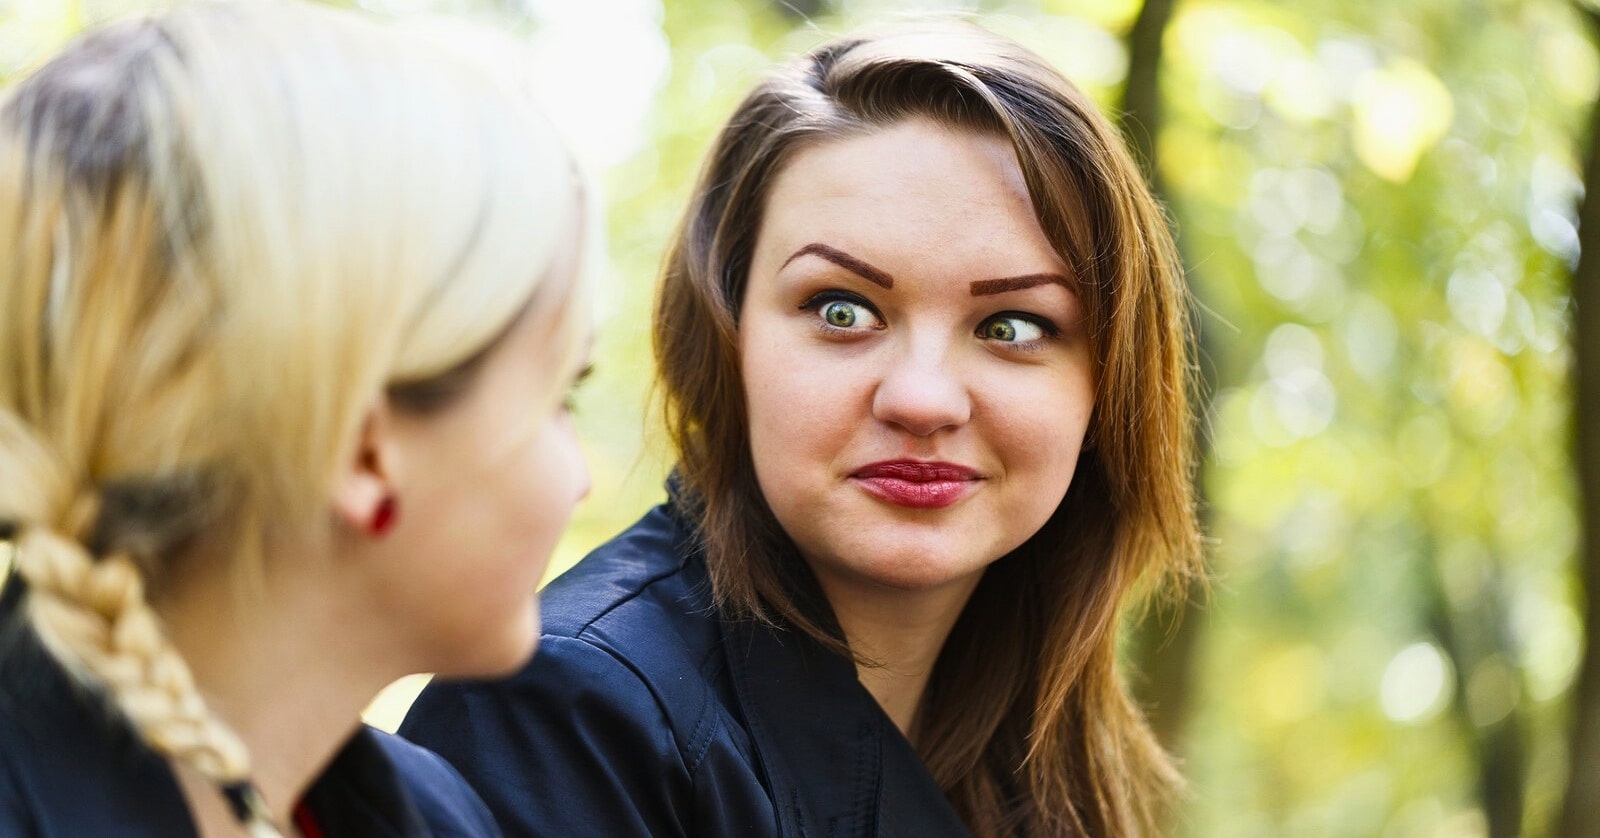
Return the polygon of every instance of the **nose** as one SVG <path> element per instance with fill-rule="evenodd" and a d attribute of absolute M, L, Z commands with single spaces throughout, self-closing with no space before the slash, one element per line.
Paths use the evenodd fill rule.
<path fill-rule="evenodd" d="M 588 457 L 584 450 L 575 425 L 569 412 L 561 415 L 563 429 L 571 454 L 572 466 L 574 481 L 577 492 L 574 498 L 574 503 L 580 502 L 589 496 L 592 486 L 592 476 Z"/>
<path fill-rule="evenodd" d="M 587 458 L 581 455 L 578 460 L 579 482 L 579 489 L 576 500 L 580 502 L 588 498 L 592 489 L 592 475 L 588 465 Z"/>
<path fill-rule="evenodd" d="M 874 416 L 880 420 L 900 427 L 917 436 L 929 436 L 942 429 L 960 426 L 969 420 L 972 406 L 971 395 L 949 355 L 948 347 L 941 345 L 912 346 L 889 361 L 874 394 L 872 407 Z"/>

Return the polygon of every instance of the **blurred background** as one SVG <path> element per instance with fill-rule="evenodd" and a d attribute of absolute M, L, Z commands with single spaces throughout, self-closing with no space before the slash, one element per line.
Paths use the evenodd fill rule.
<path fill-rule="evenodd" d="M 595 485 L 555 560 L 557 573 L 658 502 L 669 461 L 647 402 L 651 370 L 647 327 L 655 270 L 712 132 L 766 67 L 858 24 L 931 9 L 968 15 L 1046 55 L 1103 105 L 1142 153 L 1176 221 L 1198 300 L 1208 398 L 1203 483 L 1214 586 L 1203 603 L 1152 610 L 1128 632 L 1127 669 L 1164 739 L 1182 757 L 1193 793 L 1172 832 L 1192 836 L 1600 836 L 1600 680 L 1585 679 L 1586 589 L 1600 589 L 1584 500 L 1600 469 L 1580 467 L 1584 433 L 1600 433 L 1600 399 L 1579 392 L 1600 385 L 1600 356 L 1574 298 L 1600 292 L 1600 262 L 1581 263 L 1579 224 L 1599 68 L 1590 7 L 1561 0 L 1149 0 L 1011 0 L 923 3 L 865 0 L 369 0 L 356 4 L 382 14 L 464 16 L 490 21 L 533 44 L 549 104 L 607 198 L 610 243 L 595 375 L 576 400 Z M 0 0 L 0 81 L 25 71 L 85 25 L 165 4 L 122 0 Z M 412 681 L 373 707 L 373 721 L 392 726 L 409 700 Z"/>

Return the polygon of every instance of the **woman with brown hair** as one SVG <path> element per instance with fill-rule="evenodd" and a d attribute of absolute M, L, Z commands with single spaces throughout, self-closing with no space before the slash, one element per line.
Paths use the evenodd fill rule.
<path fill-rule="evenodd" d="M 667 503 L 547 588 L 545 653 L 507 683 L 430 687 L 401 732 L 437 750 L 472 779 L 508 832 L 547 835 L 1149 835 L 1178 776 L 1126 693 L 1115 663 L 1119 617 L 1137 590 L 1194 575 L 1200 552 L 1192 495 L 1190 347 L 1185 290 L 1166 219 L 1116 134 L 1084 95 L 1031 52 L 975 27 L 939 24 L 834 40 L 772 74 L 742 102 L 715 143 L 665 270 L 654 330 L 667 421 L 681 458 Z"/>

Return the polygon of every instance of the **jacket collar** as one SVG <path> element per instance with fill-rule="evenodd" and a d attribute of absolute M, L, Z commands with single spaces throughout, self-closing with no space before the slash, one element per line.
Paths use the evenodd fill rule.
<path fill-rule="evenodd" d="M 304 799 L 327 835 L 392 836 L 396 838 L 422 838 L 433 835 L 432 829 L 416 807 L 374 732 L 363 725 L 338 753 L 333 761 L 306 793 Z"/>
<path fill-rule="evenodd" d="M 858 680 L 853 663 L 830 652 L 803 633 L 748 620 L 722 620 L 722 634 L 737 696 L 777 809 L 781 836 L 960 836 L 968 832 L 909 743 Z"/>

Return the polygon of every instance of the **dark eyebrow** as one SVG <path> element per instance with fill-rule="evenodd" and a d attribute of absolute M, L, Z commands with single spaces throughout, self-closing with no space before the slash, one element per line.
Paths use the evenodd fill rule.
<path fill-rule="evenodd" d="M 892 288 L 894 281 L 889 274 L 849 254 L 822 243 L 811 243 L 802 247 L 793 254 L 780 266 L 780 270 L 796 259 L 806 255 L 816 255 L 850 271 L 886 289 Z"/>
<path fill-rule="evenodd" d="M 984 296 L 1024 289 L 1045 284 L 1057 284 L 1070 289 L 1074 287 L 1068 278 L 1062 275 L 1053 273 L 1040 273 L 994 279 L 973 281 L 970 286 L 972 296 Z"/>

